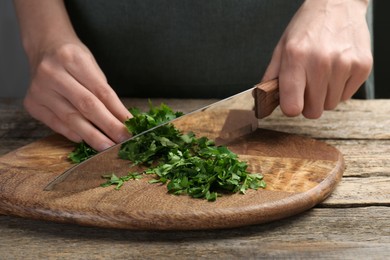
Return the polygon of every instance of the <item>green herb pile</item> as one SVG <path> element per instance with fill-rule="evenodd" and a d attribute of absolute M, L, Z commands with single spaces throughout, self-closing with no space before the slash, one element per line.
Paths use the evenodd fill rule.
<path fill-rule="evenodd" d="M 119 177 L 114 174 L 103 176 L 107 181 L 102 186 L 116 185 L 116 189 L 120 189 L 126 181 L 142 178 L 142 174 L 154 174 L 155 178 L 148 182 L 167 184 L 168 191 L 173 194 L 186 194 L 195 198 L 202 198 L 213 201 L 224 192 L 237 193 L 245 193 L 247 189 L 256 189 L 266 187 L 261 174 L 250 174 L 247 170 L 248 164 L 239 160 L 236 154 L 232 152 L 225 146 L 216 146 L 213 141 L 205 137 L 198 138 L 192 133 L 183 134 L 170 122 L 147 133 L 134 138 L 121 146 L 119 157 L 130 161 L 135 165 L 141 165 L 148 169 L 143 172 L 130 172 L 125 176 Z M 137 108 L 129 109 L 134 117 L 124 122 L 131 135 L 136 135 L 154 127 L 181 116 L 181 112 L 174 112 L 167 106 L 163 104 L 158 107 L 154 107 L 150 104 L 150 112 L 140 112 Z M 80 143 L 68 158 L 75 162 L 79 162 L 90 157 L 97 152 L 84 143 Z M 93 154 L 88 153 L 93 151 Z"/>

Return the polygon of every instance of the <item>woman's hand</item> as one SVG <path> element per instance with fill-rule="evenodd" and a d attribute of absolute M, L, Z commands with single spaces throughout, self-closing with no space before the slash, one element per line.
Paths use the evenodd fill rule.
<path fill-rule="evenodd" d="M 87 48 L 81 44 L 67 43 L 46 50 L 42 52 L 32 67 L 32 80 L 24 101 L 25 108 L 33 117 L 41 121 L 55 131 L 75 142 L 79 142 L 83 140 L 97 150 L 103 150 L 130 137 L 123 123 L 131 115 L 108 84 L 105 77 Z"/>
<path fill-rule="evenodd" d="M 131 115 L 121 102 L 116 94 L 108 84 L 106 79 L 90 51 L 80 41 L 73 30 L 62 0 L 44 0 L 34 1 L 14 0 L 20 23 L 23 42 L 31 66 L 31 83 L 24 101 L 25 109 L 35 118 L 41 121 L 55 131 L 75 142 L 85 141 L 95 149 L 101 151 L 130 137 L 123 123 Z"/>
<path fill-rule="evenodd" d="M 268 80 L 279 77 L 280 99 L 280 106 L 285 115 L 296 116 L 302 113 L 306 118 L 319 118 L 324 110 L 334 109 L 340 101 L 349 99 L 358 89 L 368 77 L 372 67 L 373 61 L 370 44 L 370 35 L 365 17 L 367 9 L 368 1 L 362 0 L 306 0 L 291 20 L 275 49 L 270 63 L 264 75 L 263 80 Z"/>

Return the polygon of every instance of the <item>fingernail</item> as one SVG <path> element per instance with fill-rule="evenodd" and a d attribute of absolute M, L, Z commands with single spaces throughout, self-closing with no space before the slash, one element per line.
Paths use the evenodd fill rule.
<path fill-rule="evenodd" d="M 107 143 L 102 143 L 100 146 L 101 150 L 100 148 L 101 151 L 105 150 L 109 148 L 113 145 L 115 144 Z"/>
<path fill-rule="evenodd" d="M 129 139 L 131 136 L 130 134 L 123 134 L 125 135 L 121 135 L 119 138 L 119 142 L 123 142 Z"/>

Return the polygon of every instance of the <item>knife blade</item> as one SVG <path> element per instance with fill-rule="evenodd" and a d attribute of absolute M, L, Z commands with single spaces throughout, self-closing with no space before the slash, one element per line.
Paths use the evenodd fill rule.
<path fill-rule="evenodd" d="M 215 141 L 217 145 L 223 144 L 254 131 L 258 128 L 258 120 L 270 115 L 275 108 L 279 105 L 279 97 L 278 80 L 274 79 L 266 82 L 262 82 L 247 90 L 177 118 L 143 132 L 121 143 L 117 144 L 74 166 L 61 174 L 49 183 L 44 189 L 46 191 L 59 191 L 69 193 L 75 193 L 99 187 L 103 181 L 101 176 L 114 173 L 118 176 L 126 175 L 130 171 L 140 171 L 139 166 L 131 166 L 131 162 L 119 158 L 118 153 L 123 143 L 127 142 L 149 133 L 166 124 L 174 124 L 176 128 L 185 133 L 192 131 L 197 135 L 205 136 Z"/>

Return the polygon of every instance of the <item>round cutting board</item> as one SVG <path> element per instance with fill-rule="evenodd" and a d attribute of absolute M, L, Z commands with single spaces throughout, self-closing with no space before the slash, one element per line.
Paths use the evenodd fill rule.
<path fill-rule="evenodd" d="M 344 168 L 344 161 L 342 155 L 336 148 L 321 141 L 297 135 L 261 129 L 228 140 L 224 143 L 250 165 L 248 171 L 263 174 L 267 185 L 266 189 L 248 190 L 246 194 L 225 194 L 214 202 L 191 198 L 185 195 L 168 195 L 166 185 L 148 184 L 148 178 L 127 182 L 118 192 L 113 186 L 104 188 L 98 187 L 78 192 L 44 191 L 45 186 L 57 176 L 72 166 L 67 159 L 67 155 L 73 148 L 73 144 L 57 134 L 38 141 L 14 151 L 0 158 L 0 213 L 44 220 L 110 228 L 119 228 L 141 230 L 184 230 L 229 228 L 262 223 L 285 218 L 309 209 L 324 200 L 334 189 L 341 178 Z"/>

